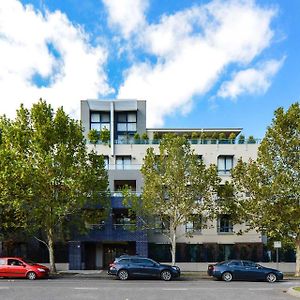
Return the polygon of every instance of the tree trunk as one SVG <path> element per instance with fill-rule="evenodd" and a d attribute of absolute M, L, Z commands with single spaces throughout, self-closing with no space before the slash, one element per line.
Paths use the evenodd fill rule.
<path fill-rule="evenodd" d="M 172 228 L 170 231 L 171 237 L 171 252 L 172 260 L 172 264 L 174 267 L 176 260 L 176 228 Z"/>
<path fill-rule="evenodd" d="M 300 275 L 300 233 L 298 233 L 296 237 L 296 265 L 295 276 L 299 277 Z"/>
<path fill-rule="evenodd" d="M 50 267 L 50 271 L 51 273 L 55 273 L 57 272 L 55 264 L 54 247 L 53 232 L 51 227 L 48 231 L 47 235 L 48 241 L 49 257 Z"/>

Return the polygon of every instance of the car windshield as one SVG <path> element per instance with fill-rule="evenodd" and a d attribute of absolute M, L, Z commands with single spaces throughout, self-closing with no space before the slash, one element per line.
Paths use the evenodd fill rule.
<path fill-rule="evenodd" d="M 26 264 L 33 265 L 37 264 L 29 260 L 22 259 L 24 263 L 25 262 Z"/>

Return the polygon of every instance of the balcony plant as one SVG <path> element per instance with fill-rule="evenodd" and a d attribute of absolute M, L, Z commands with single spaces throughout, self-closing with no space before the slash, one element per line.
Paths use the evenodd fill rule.
<path fill-rule="evenodd" d="M 245 136 L 243 135 L 239 135 L 238 144 L 244 144 L 245 142 Z"/>
<path fill-rule="evenodd" d="M 227 141 L 226 137 L 224 133 L 220 133 L 219 136 L 218 141 L 219 139 L 219 144 L 224 144 L 228 143 L 228 139 Z"/>
<path fill-rule="evenodd" d="M 253 135 L 250 135 L 248 138 L 247 143 L 250 144 L 255 144 L 256 142 L 256 141 Z"/>
<path fill-rule="evenodd" d="M 159 141 L 160 137 L 158 133 L 156 132 L 154 132 L 153 137 L 153 144 L 159 144 Z"/>
<path fill-rule="evenodd" d="M 211 144 L 216 144 L 217 142 L 217 134 L 214 132 L 211 136 Z"/>
<path fill-rule="evenodd" d="M 133 137 L 134 138 L 134 142 L 135 144 L 139 144 L 140 142 L 140 137 L 139 133 L 136 132 Z"/>
<path fill-rule="evenodd" d="M 193 144 L 197 144 L 198 143 L 198 139 L 199 137 L 198 133 L 194 132 L 192 132 L 191 137 L 191 143 Z"/>
<path fill-rule="evenodd" d="M 101 142 L 103 142 L 105 144 L 109 144 L 110 138 L 110 132 L 107 128 L 103 128 L 100 132 L 100 138 Z"/>
<path fill-rule="evenodd" d="M 141 137 L 144 143 L 147 144 L 148 144 L 149 137 L 148 136 L 146 132 L 144 133 L 143 133 Z"/>
<path fill-rule="evenodd" d="M 201 144 L 207 144 L 207 137 L 206 133 L 203 132 L 200 134 Z"/>
<path fill-rule="evenodd" d="M 88 139 L 94 146 L 95 147 L 97 146 L 95 145 L 99 142 L 100 138 L 99 132 L 95 129 L 91 129 L 88 133 Z"/>
<path fill-rule="evenodd" d="M 235 133 L 230 133 L 229 138 L 229 143 L 234 144 L 235 144 L 235 140 L 236 136 Z"/>

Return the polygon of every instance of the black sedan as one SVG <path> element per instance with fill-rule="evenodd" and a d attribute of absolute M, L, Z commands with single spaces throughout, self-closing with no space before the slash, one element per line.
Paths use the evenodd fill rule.
<path fill-rule="evenodd" d="M 126 280 L 131 277 L 140 277 L 144 278 L 146 277 L 159 278 L 163 280 L 168 281 L 172 279 L 180 276 L 180 271 L 179 267 L 175 266 L 166 265 L 155 262 L 154 260 L 138 256 L 131 256 L 123 255 L 118 258 L 116 258 L 114 262 L 110 265 L 108 270 L 108 274 L 117 276 L 120 280 Z"/>
<path fill-rule="evenodd" d="M 223 280 L 229 282 L 235 279 L 238 280 L 265 280 L 269 282 L 274 282 L 278 280 L 283 280 L 283 273 L 278 270 L 264 267 L 256 263 L 251 261 L 241 260 L 230 260 L 211 265 L 208 266 L 208 275 L 215 277 L 217 279 Z"/>

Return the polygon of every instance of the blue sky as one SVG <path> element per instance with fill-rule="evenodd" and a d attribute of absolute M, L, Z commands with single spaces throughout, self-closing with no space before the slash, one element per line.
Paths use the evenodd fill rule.
<path fill-rule="evenodd" d="M 266 128 L 271 122 L 274 110 L 280 106 L 288 108 L 290 104 L 300 100 L 300 27 L 298 23 L 300 16 L 300 0 L 294 0 L 211 0 L 83 0 L 1 0 L 0 21 L 0 89 L 1 93 L 0 112 L 12 116 L 22 101 L 27 107 L 41 97 L 45 99 L 55 107 L 62 105 L 73 116 L 78 117 L 80 99 L 91 99 L 134 98 L 147 100 L 147 127 L 244 127 L 244 135 L 253 135 L 258 138 L 263 137 Z"/>

